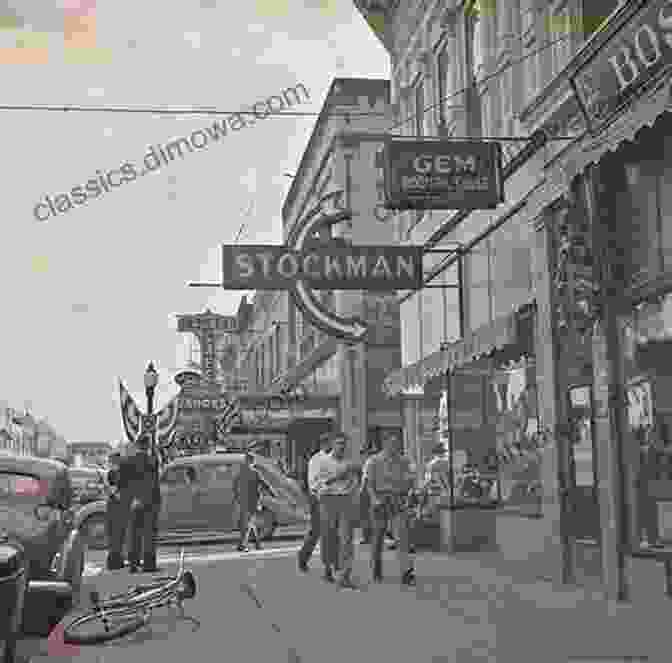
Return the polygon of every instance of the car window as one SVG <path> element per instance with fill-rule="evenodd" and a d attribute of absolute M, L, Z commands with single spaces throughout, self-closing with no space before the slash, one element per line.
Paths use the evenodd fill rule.
<path fill-rule="evenodd" d="M 29 498 L 33 499 L 47 496 L 49 488 L 48 482 L 32 476 L 19 474 L 7 473 L 0 473 L 0 497 L 7 498 Z"/>
<path fill-rule="evenodd" d="M 194 468 L 189 466 L 182 466 L 178 467 L 173 467 L 166 470 L 162 478 L 162 482 L 171 485 L 185 485 L 191 483 L 196 480 L 196 474 Z"/>
<path fill-rule="evenodd" d="M 232 481 L 235 477 L 237 473 L 237 464 L 233 463 L 223 463 L 213 464 L 201 465 L 201 473 L 203 478 L 203 482 L 210 483 L 225 481 Z"/>

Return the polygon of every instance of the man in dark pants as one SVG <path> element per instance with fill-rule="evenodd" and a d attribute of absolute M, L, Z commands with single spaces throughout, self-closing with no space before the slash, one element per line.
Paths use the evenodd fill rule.
<path fill-rule="evenodd" d="M 366 480 L 363 480 L 360 489 L 360 516 L 361 538 L 360 543 L 365 544 L 370 544 L 373 536 L 373 526 L 370 511 L 371 507 L 370 502 L 370 497 Z M 367 459 L 374 455 L 375 451 L 373 447 L 369 446 L 362 450 L 361 455 L 365 464 Z"/>
<path fill-rule="evenodd" d="M 158 570 L 156 563 L 156 544 L 155 537 L 159 506 L 158 494 L 160 499 L 158 479 L 158 461 L 151 453 L 151 442 L 148 436 L 141 436 L 136 443 L 136 454 L 132 457 L 133 475 L 131 491 L 131 539 L 129 549 L 129 569 L 131 573 L 138 572 L 141 558 L 143 559 L 143 572 L 154 572 Z"/>
<path fill-rule="evenodd" d="M 308 464 L 308 496 L 310 507 L 310 525 L 298 554 L 298 569 L 304 573 L 308 571 L 308 563 L 320 538 L 320 527 L 321 517 L 319 501 L 317 494 L 320 480 L 320 468 L 322 460 L 330 454 L 332 437 L 330 433 L 323 433 L 320 437 L 320 450 L 312 456 Z M 326 551 L 323 546 L 321 557 L 326 570 Z"/>
<path fill-rule="evenodd" d="M 130 507 L 131 499 L 129 489 L 129 464 L 126 459 L 122 459 L 121 454 L 115 453 L 110 456 L 111 468 L 108 473 L 108 482 L 110 489 L 107 505 L 107 529 L 109 545 L 107 560 L 107 570 L 118 570 L 123 569 L 125 564 L 123 551 L 130 515 Z"/>
<path fill-rule="evenodd" d="M 371 559 L 374 582 L 382 582 L 382 551 L 385 534 L 390 527 L 394 528 L 398 540 L 397 553 L 402 585 L 415 585 L 415 576 L 413 563 L 410 552 L 409 514 L 405 506 L 406 499 L 413 486 L 414 475 L 410 461 L 403 453 L 402 441 L 395 431 L 384 431 L 382 438 L 383 451 L 368 459 L 364 468 L 364 474 L 370 497 L 372 519 L 374 527 L 374 532 Z"/>
<path fill-rule="evenodd" d="M 240 539 L 237 549 L 242 552 L 248 552 L 246 537 L 248 531 L 251 517 L 256 512 L 259 501 L 260 493 L 260 485 L 259 478 L 256 472 L 252 467 L 252 455 L 249 453 L 245 453 L 245 461 L 241 466 L 240 471 L 234 482 L 234 495 L 240 507 L 239 522 Z M 255 528 L 255 545 L 256 549 L 260 549 L 261 545 Z"/>

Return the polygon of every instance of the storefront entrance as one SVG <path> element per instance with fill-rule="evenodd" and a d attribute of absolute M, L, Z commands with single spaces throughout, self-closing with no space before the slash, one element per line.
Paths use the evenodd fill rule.
<path fill-rule="evenodd" d="M 569 535 L 576 540 L 599 542 L 600 524 L 597 482 L 597 455 L 593 427 L 593 406 L 591 385 L 583 385 L 570 388 L 568 394 L 569 443 L 565 447 L 565 451 L 568 455 L 567 464 L 569 471 L 569 480 L 567 500 Z"/>

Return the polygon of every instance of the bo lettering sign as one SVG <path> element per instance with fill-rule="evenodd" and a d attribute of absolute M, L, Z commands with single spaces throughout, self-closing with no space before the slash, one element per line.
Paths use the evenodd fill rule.
<path fill-rule="evenodd" d="M 573 78 L 575 88 L 590 120 L 593 130 L 603 126 L 633 97 L 644 88 L 654 84 L 672 66 L 672 0 L 656 0 L 645 5 L 619 32 L 612 37 L 605 47 L 594 56 Z"/>

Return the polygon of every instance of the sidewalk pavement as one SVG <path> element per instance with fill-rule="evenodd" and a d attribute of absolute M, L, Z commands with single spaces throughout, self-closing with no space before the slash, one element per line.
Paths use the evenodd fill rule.
<path fill-rule="evenodd" d="M 294 556 L 235 560 L 192 567 L 199 583 L 199 594 L 186 611 L 202 620 L 201 630 L 192 634 L 191 627 L 158 624 L 159 633 L 147 639 L 90 648 L 72 660 L 112 663 L 142 658 L 147 663 L 169 656 L 170 660 L 263 662 L 340 663 L 344 661 L 379 663 L 515 663 L 526 661 L 557 663 L 586 660 L 624 661 L 629 657 L 647 657 L 650 662 L 667 663 L 672 657 L 667 627 L 672 615 L 672 602 L 657 594 L 648 602 L 621 606 L 605 600 L 602 595 L 582 588 L 565 588 L 526 577 L 495 554 L 420 554 L 416 561 L 418 587 L 405 589 L 400 587 L 393 553 L 385 553 L 385 583 L 367 586 L 361 591 L 340 590 L 322 581 L 319 555 L 314 556 L 309 575 L 298 573 Z M 136 579 L 124 574 L 103 574 L 94 579 L 102 592 L 117 591 Z M 354 571 L 361 584 L 370 580 L 368 548 L 358 545 Z M 260 605 L 240 590 L 240 583 L 249 583 Z M 300 658 L 290 658 L 286 652 L 293 647 Z M 34 663 L 57 659 L 34 658 Z"/>

